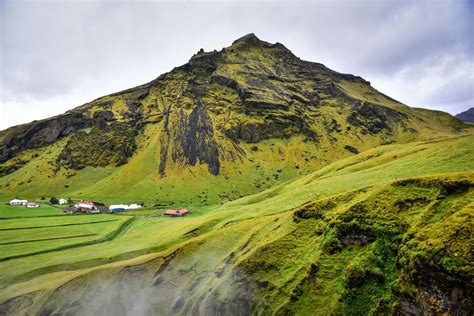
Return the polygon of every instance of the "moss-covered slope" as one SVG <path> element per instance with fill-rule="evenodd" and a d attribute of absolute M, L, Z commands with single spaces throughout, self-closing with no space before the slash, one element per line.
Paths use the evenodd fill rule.
<path fill-rule="evenodd" d="M 330 164 L 315 172 L 256 194 L 207 209 L 195 208 L 190 216 L 182 218 L 147 217 L 131 212 L 124 215 L 108 215 L 114 218 L 135 217 L 128 228 L 114 239 L 96 244 L 89 243 L 0 262 L 0 312 L 7 314 L 134 314 L 213 315 L 331 315 L 428 314 L 471 315 L 473 311 L 473 223 L 474 183 L 473 164 L 474 144 L 472 135 L 441 140 L 380 146 Z"/>

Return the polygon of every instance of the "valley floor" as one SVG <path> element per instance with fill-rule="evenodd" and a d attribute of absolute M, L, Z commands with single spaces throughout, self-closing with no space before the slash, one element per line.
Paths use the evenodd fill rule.
<path fill-rule="evenodd" d="M 452 314 L 472 313 L 473 268 L 474 162 L 474 136 L 465 136 L 436 141 L 382 146 L 334 163 L 304 177 L 222 205 L 209 206 L 182 218 L 164 218 L 153 212 L 129 212 L 119 215 L 64 215 L 58 210 L 43 208 L 33 211 L 0 206 L 0 314 L 44 313 L 93 314 L 249 314 L 344 314 L 445 312 Z"/>

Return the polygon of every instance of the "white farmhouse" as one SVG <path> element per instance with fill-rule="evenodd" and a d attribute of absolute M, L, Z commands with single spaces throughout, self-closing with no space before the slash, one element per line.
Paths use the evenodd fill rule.
<path fill-rule="evenodd" d="M 28 201 L 26 200 L 24 200 L 14 199 L 10 201 L 10 205 L 27 205 Z"/>
<path fill-rule="evenodd" d="M 59 200 L 59 204 L 62 205 L 68 204 L 68 200 L 63 198 L 62 198 L 60 199 Z"/>

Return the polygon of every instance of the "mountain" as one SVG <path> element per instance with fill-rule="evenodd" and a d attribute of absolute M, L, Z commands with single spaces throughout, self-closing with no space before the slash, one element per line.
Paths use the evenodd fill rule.
<path fill-rule="evenodd" d="M 474 108 L 471 108 L 467 110 L 456 115 L 454 116 L 457 118 L 462 121 L 467 122 L 474 123 Z"/>
<path fill-rule="evenodd" d="M 234 41 L 232 45 L 219 51 L 205 52 L 201 49 L 185 64 L 143 85 L 99 98 L 55 117 L 9 128 L 0 133 L 0 197 L 22 196 L 31 197 L 56 195 L 105 201 L 141 201 L 150 204 L 213 204 L 252 194 L 317 170 L 335 161 L 380 145 L 425 140 L 465 133 L 470 127 L 446 113 L 409 107 L 379 92 L 361 77 L 336 72 L 321 64 L 301 60 L 280 43 L 272 44 L 260 40 L 252 33 Z"/>

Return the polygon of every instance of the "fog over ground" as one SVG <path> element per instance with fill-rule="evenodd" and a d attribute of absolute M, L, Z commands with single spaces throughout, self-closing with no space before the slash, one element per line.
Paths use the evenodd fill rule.
<path fill-rule="evenodd" d="M 254 33 L 262 40 L 282 43 L 302 59 L 319 62 L 337 71 L 359 75 L 370 81 L 375 88 L 411 106 L 437 109 L 456 114 L 474 105 L 474 0 L 391 1 L 362 0 L 354 1 L 143 1 L 91 1 L 87 0 L 55 1 L 0 0 L 0 130 L 18 124 L 55 115 L 104 95 L 145 83 L 185 62 L 202 47 L 207 51 L 228 46 L 236 39 L 248 33 Z"/>

